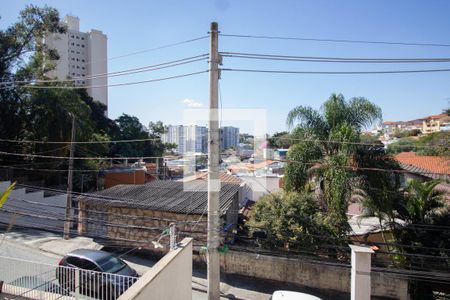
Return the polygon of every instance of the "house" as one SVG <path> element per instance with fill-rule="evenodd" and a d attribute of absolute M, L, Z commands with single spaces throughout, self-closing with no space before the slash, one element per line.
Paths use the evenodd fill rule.
<path fill-rule="evenodd" d="M 441 131 L 441 127 L 446 130 L 447 128 L 450 124 L 450 116 L 444 113 L 445 114 L 441 114 L 429 116 L 423 119 L 422 129 L 422 133 L 425 134 Z"/>
<path fill-rule="evenodd" d="M 121 166 L 117 167 L 114 167 L 102 170 L 99 173 L 97 181 L 97 186 L 98 190 L 107 189 L 119 184 L 143 184 L 157 179 L 157 176 L 150 174 L 145 166 Z"/>
<path fill-rule="evenodd" d="M 450 180 L 450 159 L 446 157 L 436 156 L 426 156 L 418 155 L 414 152 L 402 152 L 394 156 L 394 158 L 400 165 L 404 172 L 405 181 L 412 179 L 423 181 L 434 179 Z"/>
<path fill-rule="evenodd" d="M 153 249 L 152 241 L 157 241 L 170 223 L 175 222 L 179 235 L 193 237 L 195 240 L 194 245 L 199 247 L 206 244 L 207 226 L 207 182 L 198 180 L 187 182 L 181 182 L 166 180 L 160 180 L 141 185 L 129 185 L 121 184 L 95 193 L 83 195 L 77 198 L 79 205 L 78 230 L 81 235 L 104 238 L 110 244 L 116 244 L 122 246 L 139 246 L 149 249 Z M 220 218 L 222 226 L 229 230 L 237 224 L 238 212 L 238 197 L 239 185 L 222 183 L 220 193 Z M 167 242 L 165 236 L 160 243 Z"/>

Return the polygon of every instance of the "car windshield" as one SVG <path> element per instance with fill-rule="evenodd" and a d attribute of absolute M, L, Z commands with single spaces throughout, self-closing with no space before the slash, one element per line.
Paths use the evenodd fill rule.
<path fill-rule="evenodd" d="M 113 273 L 117 272 L 123 268 L 125 267 L 125 263 L 121 260 L 113 256 L 108 256 L 98 261 L 98 263 L 101 268 L 104 272 Z"/>

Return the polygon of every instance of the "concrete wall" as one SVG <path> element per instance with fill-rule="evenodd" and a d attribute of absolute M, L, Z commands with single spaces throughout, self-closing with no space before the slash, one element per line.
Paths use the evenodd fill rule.
<path fill-rule="evenodd" d="M 59 231 L 63 229 L 65 223 L 61 220 L 64 218 L 66 201 L 66 195 L 64 194 L 48 197 L 44 197 L 44 191 L 31 192 L 27 193 L 25 189 L 21 188 L 15 188 L 10 194 L 0 211 L 0 222 L 10 224 L 14 226 L 35 227 L 50 230 L 54 230 Z M 10 185 L 10 181 L 0 182 L 0 194 Z M 44 217 L 37 217 L 39 216 L 46 216 Z"/>
<path fill-rule="evenodd" d="M 185 238 L 180 244 L 178 248 L 169 252 L 162 258 L 121 296 L 118 300 L 128 300 L 132 299 L 136 300 L 159 299 L 184 300 L 188 300 L 192 299 L 192 238 Z"/>
<path fill-rule="evenodd" d="M 348 267 L 316 262 L 305 260 L 254 254 L 234 251 L 229 251 L 221 255 L 221 267 L 224 272 L 231 274 L 235 274 L 289 283 L 320 289 L 333 290 L 340 292 L 350 293 L 350 268 Z M 408 299 L 408 282 L 404 279 L 395 278 L 379 273 L 372 272 L 372 296 L 386 297 L 404 300 Z"/>

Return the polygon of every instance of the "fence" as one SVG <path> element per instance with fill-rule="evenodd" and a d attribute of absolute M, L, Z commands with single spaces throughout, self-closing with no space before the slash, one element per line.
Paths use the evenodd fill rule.
<path fill-rule="evenodd" d="M 116 299 L 134 283 L 138 280 L 136 277 L 127 276 L 68 267 L 34 262 L 13 258 L 0 256 L 0 279 L 1 293 L 15 296 L 12 298 L 51 299 L 55 300 L 82 299 L 98 299 L 111 300 Z"/>

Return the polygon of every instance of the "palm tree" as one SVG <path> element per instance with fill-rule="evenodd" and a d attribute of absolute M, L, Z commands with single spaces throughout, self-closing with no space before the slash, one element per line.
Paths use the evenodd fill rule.
<path fill-rule="evenodd" d="M 347 208 L 355 181 L 355 173 L 351 168 L 357 166 L 356 153 L 358 148 L 355 143 L 360 141 L 361 130 L 381 119 L 381 109 L 367 99 L 359 97 L 346 101 L 343 95 L 332 94 L 323 105 L 320 112 L 310 107 L 298 106 L 290 111 L 287 118 L 287 124 L 292 130 L 293 137 L 301 141 L 292 146 L 288 154 L 288 165 L 286 171 L 286 179 L 285 186 L 287 190 L 301 191 L 308 185 L 312 172 L 320 178 L 322 195 L 322 208 L 327 212 L 326 217 L 329 223 L 338 235 L 345 235 L 349 228 L 346 216 Z"/>

